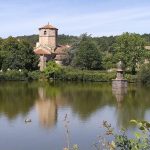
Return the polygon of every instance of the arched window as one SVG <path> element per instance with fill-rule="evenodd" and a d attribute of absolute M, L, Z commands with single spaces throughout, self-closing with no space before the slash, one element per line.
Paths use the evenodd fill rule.
<path fill-rule="evenodd" d="M 44 35 L 48 34 L 47 33 L 47 31 L 44 31 Z"/>

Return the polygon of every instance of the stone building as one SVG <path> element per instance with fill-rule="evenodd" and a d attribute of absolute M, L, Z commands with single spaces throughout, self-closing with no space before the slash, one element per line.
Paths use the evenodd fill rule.
<path fill-rule="evenodd" d="M 34 50 L 35 54 L 39 55 L 40 57 L 39 63 L 40 71 L 43 71 L 46 67 L 46 62 L 50 61 L 51 60 L 55 60 L 57 64 L 62 64 L 62 61 L 66 54 L 67 49 L 71 46 L 65 45 L 58 45 L 58 30 L 57 28 L 53 26 L 48 23 L 48 24 L 44 26 L 39 28 L 39 42 L 36 43 L 36 48 Z"/>

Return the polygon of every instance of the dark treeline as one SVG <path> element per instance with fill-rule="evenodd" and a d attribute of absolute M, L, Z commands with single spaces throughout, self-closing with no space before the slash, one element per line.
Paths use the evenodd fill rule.
<path fill-rule="evenodd" d="M 99 37 L 93 37 L 87 34 L 83 34 L 79 36 L 61 35 L 58 36 L 58 42 L 60 45 L 64 45 L 68 44 L 72 47 L 68 51 L 66 57 L 63 61 L 63 64 L 67 66 L 71 66 L 76 68 L 90 70 L 107 70 L 115 67 L 116 63 L 121 59 L 125 65 L 125 67 L 129 69 L 132 73 L 135 73 L 137 68 L 140 63 L 146 59 L 149 59 L 149 54 L 144 50 L 144 46 L 150 45 L 150 34 L 145 34 L 141 35 L 133 33 L 125 33 L 119 36 L 113 36 L 105 37 L 107 36 Z M 32 71 L 38 69 L 37 65 L 38 63 L 38 57 L 32 52 L 35 46 L 38 41 L 38 35 L 33 35 L 29 36 L 8 37 L 7 39 L 0 39 L 0 69 L 4 70 L 11 69 L 24 69 Z"/>
<path fill-rule="evenodd" d="M 79 41 L 79 37 L 77 36 L 73 36 L 67 35 L 61 34 L 63 35 L 58 35 L 58 42 L 60 45 L 64 45 L 68 44 L 71 45 L 76 42 Z M 39 35 L 30 35 L 28 36 L 20 36 L 16 37 L 17 39 L 24 40 L 28 41 L 34 48 L 36 44 L 37 41 L 38 43 Z"/>
<path fill-rule="evenodd" d="M 103 37 L 94 37 L 92 38 L 91 36 L 92 40 L 93 40 L 101 47 L 102 47 L 104 51 L 111 50 L 113 49 L 111 48 L 113 44 L 116 40 L 117 39 L 115 38 L 119 36 L 101 36 Z M 58 35 L 58 42 L 60 45 L 64 45 L 67 44 L 71 45 L 80 40 L 80 36 L 75 36 L 67 35 L 61 34 L 63 35 Z M 23 39 L 27 41 L 33 46 L 35 46 L 36 42 L 38 42 L 38 40 L 39 36 L 37 35 L 30 35 L 28 36 L 19 36 L 15 38 L 19 39 Z M 150 34 L 144 34 L 140 35 L 140 36 L 145 39 L 146 45 L 150 45 Z"/>
<path fill-rule="evenodd" d="M 65 35 L 63 34 L 58 36 L 58 44 L 62 45 L 66 45 L 68 44 L 73 48 L 69 49 L 67 57 L 63 60 L 63 64 L 68 66 L 77 67 L 81 69 L 96 70 L 100 69 L 102 70 L 106 70 L 115 67 L 116 62 L 121 59 L 123 59 L 120 55 L 126 55 L 125 53 L 121 53 L 127 51 L 125 50 L 121 50 L 122 52 L 120 53 L 119 53 L 115 44 L 118 43 L 118 39 L 123 35 L 117 36 L 113 36 L 93 37 L 89 35 L 85 34 L 83 34 L 79 36 L 75 36 Z M 38 42 L 38 35 L 33 35 L 29 36 L 25 36 L 15 37 L 18 39 L 25 40 L 29 42 L 32 46 L 33 47 L 35 47 L 36 42 Z M 122 39 L 122 42 L 125 42 L 126 39 L 130 45 L 131 46 L 124 45 L 132 50 L 129 52 L 127 53 L 132 56 L 131 52 L 134 51 L 132 48 L 134 46 L 136 47 L 137 42 L 138 44 L 138 40 L 133 43 L 132 43 L 128 40 L 134 40 L 134 37 L 130 38 L 132 35 L 132 33 L 130 37 L 128 34 L 126 38 Z M 141 39 L 143 39 L 144 46 L 149 46 L 150 44 L 150 34 L 144 34 L 142 35 L 133 33 L 134 36 L 135 35 Z M 135 60 L 134 62 L 134 66 L 128 65 L 129 63 L 124 58 L 124 62 L 126 66 L 131 68 L 132 72 L 135 72 L 135 67 L 136 69 L 135 63 L 139 63 L 139 62 Z M 137 59 L 142 58 L 142 56 L 139 51 L 139 53 L 141 57 L 137 58 L 134 59 Z M 86 38 L 86 42 L 84 37 L 89 37 L 87 38 Z M 91 64 L 88 63 L 92 62 L 91 63 Z M 115 53 L 118 52 L 117 54 Z M 144 57 L 143 60 L 145 59 Z"/>
<path fill-rule="evenodd" d="M 150 34 L 145 34 L 141 35 L 133 33 L 124 33 L 119 36 L 113 36 L 105 37 L 107 36 L 99 37 L 93 37 L 84 33 L 80 36 L 58 35 L 58 44 L 63 45 L 69 44 L 71 47 L 66 52 L 66 56 L 63 61 L 64 66 L 68 67 L 59 67 L 53 63 L 47 63 L 47 68 L 44 72 L 47 78 L 58 78 L 64 80 L 99 81 L 108 81 L 115 77 L 114 75 L 113 68 L 116 68 L 116 63 L 122 60 L 128 76 L 130 79 L 130 75 L 137 75 L 138 72 L 141 72 L 140 77 L 143 83 L 147 83 L 147 81 L 150 81 L 150 72 L 149 65 L 143 66 L 144 62 L 150 62 L 150 51 L 145 49 L 145 45 L 146 46 L 150 45 Z M 34 54 L 33 50 L 35 46 L 38 41 L 38 35 L 32 35 L 30 36 L 9 37 L 5 39 L 0 38 L 0 80 L 16 80 L 20 79 L 23 80 L 27 78 L 37 79 L 45 77 L 36 70 L 39 70 L 38 65 L 39 57 Z M 109 73 L 107 72 L 109 69 Z"/>

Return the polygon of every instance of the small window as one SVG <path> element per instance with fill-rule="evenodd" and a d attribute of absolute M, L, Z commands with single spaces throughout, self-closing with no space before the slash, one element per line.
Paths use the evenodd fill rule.
<path fill-rule="evenodd" d="M 44 35 L 48 34 L 46 33 L 48 32 L 44 31 Z"/>

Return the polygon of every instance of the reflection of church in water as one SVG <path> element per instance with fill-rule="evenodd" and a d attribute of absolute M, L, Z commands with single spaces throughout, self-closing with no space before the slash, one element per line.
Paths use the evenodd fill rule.
<path fill-rule="evenodd" d="M 54 126 L 55 126 L 55 125 L 57 121 L 57 106 L 54 100 L 50 100 L 52 99 L 46 97 L 46 93 L 44 89 L 42 87 L 38 89 L 39 97 L 39 98 L 36 102 L 35 104 L 37 112 L 38 112 L 39 120 L 41 125 L 45 128 L 50 128 Z"/>

